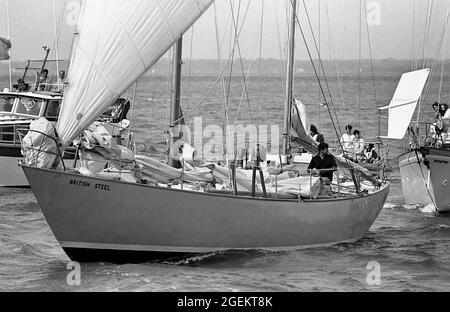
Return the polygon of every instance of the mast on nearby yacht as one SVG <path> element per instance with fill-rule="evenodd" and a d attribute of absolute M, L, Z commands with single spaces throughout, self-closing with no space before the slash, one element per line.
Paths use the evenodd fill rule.
<path fill-rule="evenodd" d="M 290 152 L 291 124 L 291 116 L 293 100 L 293 86 L 294 74 L 295 52 L 295 36 L 296 18 L 297 0 L 292 0 L 292 10 L 290 27 L 289 32 L 289 39 L 288 58 L 286 76 L 285 102 L 284 119 L 284 130 L 283 134 L 284 138 L 283 145 L 283 155 L 287 157 Z"/>
<path fill-rule="evenodd" d="M 182 118 L 180 101 L 181 97 L 181 73 L 183 61 L 182 60 L 182 54 L 183 40 L 181 36 L 180 38 L 174 46 L 173 49 L 173 69 L 172 96 L 171 100 L 170 125 L 169 152 L 169 165 L 173 167 L 176 165 L 177 159 L 173 158 L 172 148 L 177 139 L 174 132 L 175 127 L 181 124 L 181 118 Z"/>
<path fill-rule="evenodd" d="M 48 59 L 50 51 L 50 50 L 51 49 L 46 46 L 43 47 L 43 48 L 46 53 L 46 54 L 43 61 L 42 65 L 40 69 L 39 75 L 43 75 L 42 74 L 46 66 Z M 39 84 L 37 83 L 36 82 L 35 91 L 38 91 L 39 87 Z M 55 61 L 58 62 L 58 60 Z"/>

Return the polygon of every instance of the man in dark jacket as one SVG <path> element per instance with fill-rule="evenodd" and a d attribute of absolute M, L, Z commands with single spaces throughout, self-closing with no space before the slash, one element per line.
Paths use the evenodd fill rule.
<path fill-rule="evenodd" d="M 337 169 L 337 164 L 335 158 L 329 154 L 329 146 L 325 143 L 321 143 L 319 146 L 319 154 L 313 158 L 308 168 L 308 172 L 314 174 L 316 173 L 319 174 L 322 180 L 325 185 L 330 185 L 333 180 L 333 174 Z"/>

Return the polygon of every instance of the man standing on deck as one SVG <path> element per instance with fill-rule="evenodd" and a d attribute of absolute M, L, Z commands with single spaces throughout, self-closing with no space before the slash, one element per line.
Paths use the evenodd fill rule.
<path fill-rule="evenodd" d="M 363 158 L 366 145 L 365 140 L 363 139 L 359 130 L 355 130 L 353 134 L 354 134 L 354 139 L 353 143 L 354 149 L 354 154 L 352 158 L 352 159 L 354 162 L 358 162 Z"/>
<path fill-rule="evenodd" d="M 352 133 L 353 129 L 353 126 L 351 125 L 347 125 L 345 129 L 346 131 L 346 133 L 342 136 L 341 141 L 341 143 L 343 150 L 344 155 L 347 156 L 347 154 L 352 152 L 353 150 L 353 142 L 355 137 L 354 136 Z"/>
<path fill-rule="evenodd" d="M 333 175 L 336 170 L 337 172 L 337 164 L 335 158 L 329 154 L 329 146 L 325 143 L 321 143 L 318 148 L 319 148 L 319 154 L 313 158 L 308 168 L 308 173 L 312 174 L 316 174 L 320 175 L 321 179 L 321 194 L 326 195 L 331 189 L 331 184 L 333 180 Z"/>

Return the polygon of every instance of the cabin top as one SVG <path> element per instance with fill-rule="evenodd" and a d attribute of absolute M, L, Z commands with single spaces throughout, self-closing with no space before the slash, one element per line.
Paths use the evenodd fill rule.
<path fill-rule="evenodd" d="M 62 100 L 62 95 L 50 92 L 12 92 L 5 90 L 4 92 L 0 92 L 0 121 L 22 120 L 27 119 L 34 119 L 44 117 L 51 121 L 56 121 L 58 117 Z"/>

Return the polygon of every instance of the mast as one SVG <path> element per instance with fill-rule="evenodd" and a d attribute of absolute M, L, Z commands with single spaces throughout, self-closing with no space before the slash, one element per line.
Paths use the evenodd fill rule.
<path fill-rule="evenodd" d="M 174 134 L 175 127 L 181 124 L 180 118 L 182 118 L 180 102 L 181 94 L 181 82 L 182 58 L 182 54 L 183 40 L 181 36 L 180 38 L 174 46 L 173 49 L 173 73 L 171 105 L 170 118 L 170 128 L 169 151 L 169 166 L 175 167 L 178 161 L 178 160 L 173 158 L 172 151 L 172 147 L 178 138 L 174 138 L 175 132 Z"/>
<path fill-rule="evenodd" d="M 10 21 L 10 13 L 9 0 L 7 0 L 6 3 L 6 12 L 7 26 L 7 30 L 8 40 L 11 40 Z M 9 76 L 10 90 L 11 92 L 13 87 L 12 80 L 12 60 L 10 56 L 8 61 L 9 71 Z"/>
<path fill-rule="evenodd" d="M 289 43 L 288 56 L 287 69 L 286 73 L 287 75 L 286 80 L 285 99 L 284 122 L 284 130 L 283 134 L 284 138 L 283 145 L 283 155 L 287 156 L 290 152 L 291 120 L 291 116 L 293 100 L 293 87 L 294 73 L 295 51 L 295 36 L 296 18 L 297 0 L 292 0 L 292 9 L 291 20 L 289 34 Z"/>

